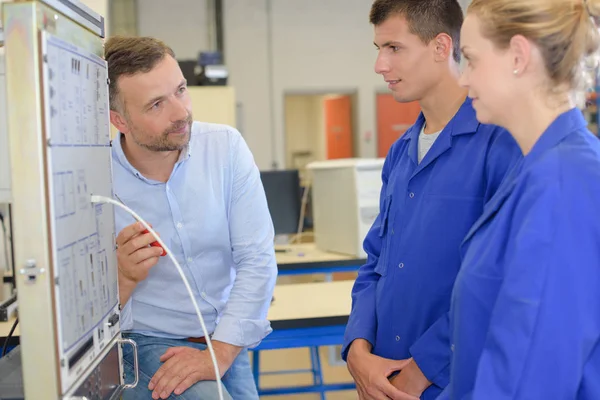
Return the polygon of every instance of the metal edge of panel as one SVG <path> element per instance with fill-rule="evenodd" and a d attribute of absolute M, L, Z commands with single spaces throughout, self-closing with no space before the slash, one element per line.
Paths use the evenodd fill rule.
<path fill-rule="evenodd" d="M 95 359 L 95 360 L 73 385 L 71 389 L 64 395 L 63 399 L 76 399 L 85 394 L 85 386 L 94 371 L 101 370 L 107 367 L 107 363 L 110 363 L 110 359 L 111 353 L 116 352 L 116 356 L 119 360 L 119 363 L 121 363 L 120 345 L 121 335 L 117 334 L 112 339 Z M 112 393 L 109 395 L 111 400 L 117 400 L 124 390 L 125 388 L 121 380 L 122 372 L 120 368 L 117 375 L 118 382 L 109 382 L 114 385 L 112 389 Z"/>
<path fill-rule="evenodd" d="M 38 0 L 53 8 L 69 18 L 103 38 L 105 37 L 105 20 L 103 16 L 97 13 L 79 1 L 71 0 Z"/>
<path fill-rule="evenodd" d="M 11 99 L 8 109 L 8 129 L 11 154 L 20 157 L 11 157 L 14 206 L 14 233 L 16 280 L 19 296 L 20 325 L 21 337 L 28 344 L 22 348 L 23 374 L 25 397 L 38 400 L 54 399 L 59 392 L 58 361 L 55 349 L 55 333 L 52 306 L 48 300 L 52 298 L 52 277 L 49 272 L 50 258 L 46 201 L 47 191 L 46 187 L 43 130 L 41 118 L 41 95 L 39 90 L 41 83 L 36 2 L 15 2 L 3 4 L 3 17 L 5 40 L 5 63 L 7 79 L 7 97 Z"/>
<path fill-rule="evenodd" d="M 47 49 L 45 41 L 45 31 L 39 30 L 37 33 L 38 47 L 37 45 L 38 55 L 39 97 L 39 101 L 41 112 L 39 116 L 41 125 L 42 148 L 43 162 L 45 165 L 43 176 L 44 180 L 45 200 L 45 212 L 48 217 L 48 222 L 46 226 L 48 240 L 49 256 L 49 260 L 47 266 L 47 273 L 51 282 L 50 293 L 50 302 L 54 311 L 51 316 L 55 339 L 54 353 L 56 358 L 56 363 L 57 371 L 61 371 L 59 363 L 60 357 L 58 344 L 59 336 L 58 329 L 57 310 L 54 280 L 55 274 L 55 257 L 56 257 L 53 231 L 53 227 L 50 222 L 53 217 L 52 210 L 51 193 L 52 177 L 51 160 L 47 146 L 49 134 L 47 124 L 48 113 L 46 111 L 46 96 L 44 71 Z M 57 372 L 57 377 L 59 393 L 63 391 L 62 387 L 61 372 Z"/>
<path fill-rule="evenodd" d="M 104 55 L 103 39 L 97 34 L 49 6 L 43 2 L 37 2 L 38 6 L 38 29 L 46 31 L 54 36 L 67 41 L 78 47 L 82 48 L 93 53 L 102 59 Z"/>

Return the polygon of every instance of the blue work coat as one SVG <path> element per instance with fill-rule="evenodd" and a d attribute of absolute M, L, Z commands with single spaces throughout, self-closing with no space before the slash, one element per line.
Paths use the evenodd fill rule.
<path fill-rule="evenodd" d="M 453 348 L 451 382 L 442 398 L 463 399 L 570 399 L 600 400 L 600 219 L 598 213 L 600 205 L 600 143 L 586 128 L 586 122 L 579 110 L 574 109 L 559 116 L 509 175 L 478 221 L 469 232 L 462 247 L 464 257 L 452 297 L 450 317 Z"/>
<path fill-rule="evenodd" d="M 349 343 L 358 338 L 364 338 L 373 345 L 373 353 L 387 359 L 404 359 L 413 357 L 425 376 L 434 384 L 423 394 L 422 399 L 434 399 L 448 383 L 451 357 L 448 318 L 452 288 L 460 265 L 460 244 L 475 221 L 481 216 L 486 202 L 493 196 L 510 167 L 522 156 L 517 144 L 508 132 L 498 127 L 480 124 L 477 120 L 470 99 L 467 99 L 453 118 L 443 130 L 420 164 L 417 160 L 419 133 L 425 121 L 422 113 L 415 124 L 392 147 L 384 164 L 382 175 L 383 184 L 380 197 L 380 213 L 364 241 L 364 248 L 368 256 L 368 262 L 361 267 L 352 292 L 352 309 L 346 329 L 342 357 L 346 359 Z"/>

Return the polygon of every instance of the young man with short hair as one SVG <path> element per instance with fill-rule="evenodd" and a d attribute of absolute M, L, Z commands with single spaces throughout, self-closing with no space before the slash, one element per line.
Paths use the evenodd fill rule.
<path fill-rule="evenodd" d="M 452 289 L 460 264 L 459 245 L 515 161 L 522 156 L 511 135 L 498 127 L 479 124 L 466 90 L 458 85 L 460 56 L 459 35 L 464 16 L 457 0 L 376 0 L 371 7 L 370 22 L 374 25 L 375 45 L 378 51 L 375 70 L 387 83 L 395 99 L 400 102 L 418 101 L 423 111 L 416 122 L 390 149 L 383 168 L 380 213 L 363 243 L 369 259 L 361 268 L 352 292 L 353 304 L 346 331 L 342 354 L 355 381 L 361 399 L 404 398 L 408 395 L 434 400 L 448 383 L 451 348 L 448 337 L 448 314 Z"/>

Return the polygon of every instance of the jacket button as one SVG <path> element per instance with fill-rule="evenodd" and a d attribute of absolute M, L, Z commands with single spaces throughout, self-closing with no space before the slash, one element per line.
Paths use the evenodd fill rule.
<path fill-rule="evenodd" d="M 400 269 L 404 268 L 404 263 L 400 263 L 399 266 Z"/>
<path fill-rule="evenodd" d="M 400 341 L 400 336 L 396 336 L 395 340 L 396 338 L 396 341 Z"/>
<path fill-rule="evenodd" d="M 414 198 L 415 195 L 414 192 L 411 192 L 409 195 L 409 196 L 411 199 Z"/>

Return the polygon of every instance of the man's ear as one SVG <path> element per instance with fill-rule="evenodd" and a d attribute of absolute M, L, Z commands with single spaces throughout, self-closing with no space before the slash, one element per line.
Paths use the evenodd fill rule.
<path fill-rule="evenodd" d="M 110 110 L 110 120 L 114 127 L 118 129 L 119 132 L 124 133 L 129 133 L 129 125 L 123 115 L 117 111 L 113 110 Z"/>
<path fill-rule="evenodd" d="M 440 33 L 437 37 L 433 39 L 433 43 L 435 52 L 435 61 L 441 62 L 445 61 L 452 56 L 453 52 L 453 43 L 452 39 L 449 35 L 444 33 Z"/>

